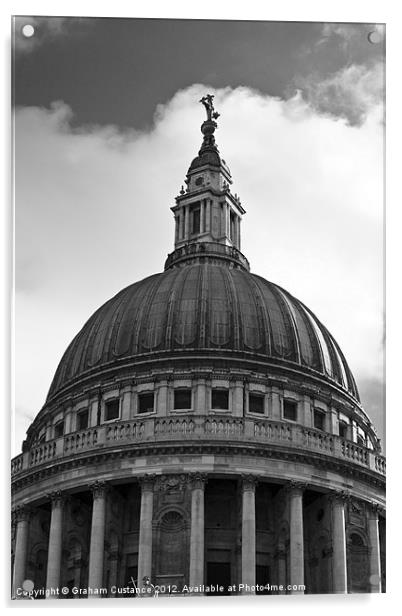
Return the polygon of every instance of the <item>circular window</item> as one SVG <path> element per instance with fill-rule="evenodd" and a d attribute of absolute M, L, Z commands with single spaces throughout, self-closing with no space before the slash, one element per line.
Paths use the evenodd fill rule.
<path fill-rule="evenodd" d="M 196 178 L 195 183 L 198 187 L 199 186 L 203 185 L 204 181 L 204 178 L 201 176 Z"/>

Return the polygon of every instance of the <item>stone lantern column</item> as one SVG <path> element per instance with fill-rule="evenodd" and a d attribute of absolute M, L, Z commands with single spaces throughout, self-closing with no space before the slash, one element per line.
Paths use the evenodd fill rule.
<path fill-rule="evenodd" d="M 256 532 L 255 509 L 255 490 L 257 481 L 254 475 L 246 475 L 242 477 L 242 544 L 242 568 L 241 583 L 245 584 L 249 586 L 254 586 L 256 582 Z M 244 590 L 244 594 L 254 594 L 254 591 Z"/>
<path fill-rule="evenodd" d="M 48 495 L 51 501 L 51 518 L 49 535 L 47 568 L 46 587 L 49 590 L 58 588 L 60 584 L 61 561 L 62 555 L 63 514 L 65 497 L 61 491 L 57 490 Z M 47 598 L 51 599 L 57 597 L 50 592 Z"/>
<path fill-rule="evenodd" d="M 104 550 L 105 536 L 106 502 L 107 486 L 106 482 L 101 482 L 97 481 L 90 486 L 93 496 L 93 503 L 91 532 L 89 562 L 88 587 L 94 589 L 103 587 Z M 93 596 L 99 598 L 102 596 L 99 594 Z"/>
<path fill-rule="evenodd" d="M 380 553 L 379 530 L 379 524 L 378 515 L 380 508 L 376 503 L 369 504 L 368 517 L 368 527 L 370 550 L 370 593 L 381 593 L 381 568 Z"/>
<path fill-rule="evenodd" d="M 204 582 L 204 494 L 206 479 L 206 475 L 197 473 L 190 475 L 191 497 L 191 518 L 190 553 L 190 574 L 189 578 L 190 586 L 201 586 Z"/>
<path fill-rule="evenodd" d="M 339 594 L 347 594 L 347 572 L 346 549 L 345 511 L 345 503 L 349 496 L 347 492 L 337 492 L 330 496 L 332 503 L 332 535 L 333 557 L 333 592 Z"/>
<path fill-rule="evenodd" d="M 294 482 L 290 482 L 288 489 L 289 515 L 290 537 L 289 569 L 290 583 L 292 586 L 296 586 L 304 585 L 304 547 L 303 524 L 303 494 L 306 484 Z M 304 594 L 304 590 L 291 589 L 289 594 Z"/>
<path fill-rule="evenodd" d="M 152 532 L 153 510 L 154 486 L 154 476 L 146 476 L 140 479 L 141 487 L 141 504 L 140 519 L 139 540 L 138 563 L 138 578 L 137 585 L 140 589 L 143 584 L 143 579 L 145 575 L 151 578 L 152 560 Z"/>
<path fill-rule="evenodd" d="M 16 598 L 20 598 L 15 594 L 18 588 L 22 588 L 22 585 L 25 579 L 26 573 L 27 554 L 29 530 L 29 522 L 32 515 L 32 511 L 29 507 L 23 506 L 17 506 L 13 513 L 16 525 L 15 554 L 14 562 L 13 593 Z"/>

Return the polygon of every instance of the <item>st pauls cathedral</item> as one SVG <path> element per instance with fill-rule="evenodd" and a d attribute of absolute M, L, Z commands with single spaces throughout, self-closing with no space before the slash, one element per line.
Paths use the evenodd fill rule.
<path fill-rule="evenodd" d="M 251 272 L 249 262 L 241 250 L 241 222 L 246 210 L 232 187 L 232 175 L 215 142 L 218 114 L 211 94 L 201 99 L 207 117 L 200 127 L 203 138 L 200 150 L 189 166 L 185 184 L 171 209 L 174 217 L 174 250 L 167 257 L 164 270 L 128 286 L 98 309 L 72 341 L 59 363 L 45 403 L 30 426 L 20 454 L 12 460 L 12 596 L 40 598 L 135 597 L 148 593 L 191 595 L 244 594 L 384 593 L 385 589 L 385 461 L 374 427 L 361 405 L 357 386 L 339 345 L 312 311 L 283 288 Z M 358 315 L 344 315 L 358 326 Z"/>

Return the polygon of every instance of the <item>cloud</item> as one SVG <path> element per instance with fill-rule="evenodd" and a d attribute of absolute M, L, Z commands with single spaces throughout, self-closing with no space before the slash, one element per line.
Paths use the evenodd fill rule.
<path fill-rule="evenodd" d="M 207 85 L 194 85 L 178 92 L 165 104 L 159 106 L 150 131 L 123 131 L 113 126 L 70 128 L 73 111 L 61 102 L 48 109 L 29 107 L 15 110 L 16 259 L 16 406 L 36 415 L 42 405 L 55 370 L 65 348 L 95 309 L 125 286 L 162 269 L 167 253 L 173 249 L 174 229 L 171 208 L 190 163 L 201 145 L 200 125 L 205 114 L 198 100 L 210 90 L 216 94 L 216 106 L 221 115 L 216 136 L 221 152 L 232 171 L 235 187 L 247 212 L 243 222 L 242 249 L 251 262 L 252 271 L 284 287 L 310 307 L 338 340 L 358 382 L 373 382 L 382 377 L 382 205 L 383 134 L 380 101 L 367 109 L 358 126 L 320 111 L 300 95 L 286 101 L 260 94 L 247 88 L 213 90 Z M 19 442 L 29 421 L 18 422 Z M 373 396 L 368 396 L 368 414 Z"/>
<path fill-rule="evenodd" d="M 89 20 L 83 18 L 59 17 L 18 16 L 15 16 L 13 22 L 13 39 L 14 49 L 16 53 L 29 53 L 36 49 L 44 43 L 50 40 L 60 38 L 77 32 L 77 26 Z M 34 33 L 31 37 L 24 36 L 23 29 L 27 25 L 31 25 L 34 29 Z"/>
<path fill-rule="evenodd" d="M 297 84 L 301 91 L 303 98 L 318 112 L 344 118 L 352 125 L 361 125 L 375 107 L 382 113 L 382 103 L 384 96 L 384 67 L 382 62 L 377 62 L 372 66 L 358 65 L 354 64 L 346 66 L 325 78 L 312 74 L 307 77 L 298 79 Z"/>
<path fill-rule="evenodd" d="M 334 40 L 340 44 L 344 51 L 348 50 L 350 46 L 361 42 L 363 33 L 366 37 L 371 32 L 376 32 L 378 36 L 372 40 L 378 43 L 383 41 L 385 37 L 385 24 L 370 24 L 336 23 L 325 23 L 322 27 L 321 37 L 317 41 L 315 45 L 318 47 L 325 45 Z M 363 31 L 362 26 L 367 26 Z"/>

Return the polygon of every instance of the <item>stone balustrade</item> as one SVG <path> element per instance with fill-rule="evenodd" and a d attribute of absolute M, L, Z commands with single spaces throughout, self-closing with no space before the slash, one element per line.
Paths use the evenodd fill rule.
<path fill-rule="evenodd" d="M 281 421 L 236 417 L 224 415 L 194 415 L 183 417 L 165 417 L 139 418 L 105 424 L 77 432 L 67 434 L 60 438 L 45 442 L 33 447 L 30 451 L 15 457 L 12 461 L 12 477 L 24 472 L 60 458 L 65 458 L 100 448 L 104 451 L 119 444 L 141 443 L 165 441 L 203 441 L 210 442 L 222 440 L 238 444 L 243 443 L 268 444 L 279 447 L 286 447 L 305 452 L 319 453 L 349 461 L 381 474 L 385 476 L 385 458 L 379 454 L 338 436 L 300 425 Z"/>

